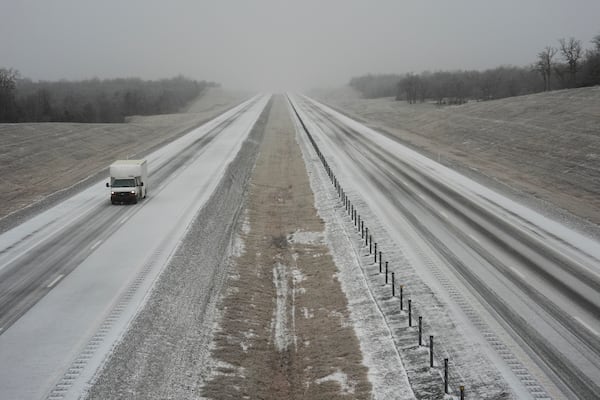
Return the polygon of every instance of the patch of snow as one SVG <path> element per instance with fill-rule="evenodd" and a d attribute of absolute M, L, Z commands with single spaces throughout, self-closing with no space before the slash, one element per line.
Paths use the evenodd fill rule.
<path fill-rule="evenodd" d="M 292 269 L 293 285 L 293 303 L 295 306 L 295 298 L 296 294 L 304 294 L 306 293 L 306 289 L 302 287 L 297 286 L 306 279 L 304 275 L 299 269 L 295 268 Z"/>
<path fill-rule="evenodd" d="M 340 312 L 336 310 L 331 310 L 329 313 L 329 317 L 339 319 L 340 323 L 341 326 L 346 327 L 352 327 L 352 325 L 348 319 Z"/>
<path fill-rule="evenodd" d="M 234 257 L 239 257 L 244 254 L 245 250 L 245 243 L 243 239 L 240 234 L 236 233 L 234 237 L 233 243 L 230 255 Z M 241 230 L 244 235 L 247 235 L 250 231 L 250 226 L 249 221 L 247 216 L 245 216 L 242 226 Z"/>
<path fill-rule="evenodd" d="M 244 352 L 248 352 L 247 351 L 251 346 L 251 344 L 247 343 L 250 341 L 247 339 L 251 339 L 257 335 L 254 332 L 250 331 L 248 332 L 244 332 L 243 335 L 246 340 L 241 341 L 240 344 L 241 347 Z"/>
<path fill-rule="evenodd" d="M 245 211 L 245 214 L 241 229 L 241 232 L 246 235 L 248 235 L 251 231 L 251 227 L 247 213 L 247 211 Z"/>
<path fill-rule="evenodd" d="M 315 245 L 324 243 L 323 235 L 321 232 L 317 232 L 301 231 L 299 230 L 290 235 L 288 239 L 289 243 L 295 243 L 302 244 Z"/>
<path fill-rule="evenodd" d="M 294 282 L 295 285 L 301 282 L 302 282 L 306 279 L 303 273 L 299 270 L 295 268 L 292 271 Z"/>
<path fill-rule="evenodd" d="M 303 307 L 302 310 L 305 319 L 315 318 L 314 317 L 314 312 L 310 311 L 307 307 Z"/>
<path fill-rule="evenodd" d="M 337 371 L 327 376 L 320 378 L 315 381 L 316 384 L 321 384 L 327 382 L 336 382 L 340 385 L 341 393 L 344 394 L 354 394 L 356 385 L 356 381 L 349 380 L 347 374 L 338 369 Z"/>
<path fill-rule="evenodd" d="M 287 267 L 281 263 L 277 263 L 273 268 L 273 280 L 276 291 L 276 306 L 272 322 L 275 347 L 280 351 L 284 351 L 289 347 L 291 335 L 288 325 L 288 316 L 287 303 L 289 291 L 288 286 L 288 274 Z"/>

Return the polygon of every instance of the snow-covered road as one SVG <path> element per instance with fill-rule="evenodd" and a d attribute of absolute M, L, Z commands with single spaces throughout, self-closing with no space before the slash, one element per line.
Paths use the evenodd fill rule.
<path fill-rule="evenodd" d="M 595 398 L 600 380 L 600 247 L 598 243 L 414 152 L 381 133 L 373 131 L 322 104 L 301 96 L 290 96 L 293 106 L 327 159 L 352 204 L 370 230 L 382 256 L 403 287 L 405 299 L 411 299 L 414 315 L 422 316 L 425 335 L 436 335 L 436 367 L 447 357 L 451 359 L 451 392 L 457 396 L 457 384 L 466 384 L 469 398 L 498 398 L 508 384 L 516 398 Z M 148 294 L 194 219 L 223 177 L 268 102 L 268 95 L 250 100 L 148 156 L 150 172 L 148 199 L 133 207 L 112 207 L 102 181 L 0 236 L 0 398 L 51 399 L 78 398 L 148 298 Z M 384 333 L 363 349 L 365 360 L 373 360 L 373 354 L 390 354 L 405 365 L 400 377 L 416 394 L 429 384 L 418 379 L 422 367 L 410 359 L 413 350 L 420 363 L 426 346 L 405 346 L 415 331 L 398 325 L 407 317 L 388 293 L 389 286 L 371 282 L 381 276 L 353 221 L 345 221 L 343 207 L 333 207 L 335 192 L 327 202 L 315 206 L 339 217 L 337 234 L 355 249 L 342 255 L 333 242 L 329 243 L 335 259 L 354 266 L 387 326 Z M 368 362 L 379 394 L 389 388 L 384 365 Z M 358 277 L 347 275 L 346 286 Z M 440 370 L 430 369 L 427 379 Z M 347 291 L 352 308 L 357 306 Z"/>
<path fill-rule="evenodd" d="M 77 398 L 86 383 L 105 359 L 115 342 L 124 332 L 189 225 L 222 178 L 223 172 L 237 153 L 268 101 L 269 96 L 259 96 L 240 105 L 148 156 L 150 174 L 147 199 L 132 207 L 114 207 L 110 205 L 108 192 L 102 181 L 0 236 L 0 365 L 0 391 L 6 399 Z"/>
<path fill-rule="evenodd" d="M 600 247 L 598 243 L 418 154 L 395 141 L 358 123 L 328 107 L 305 97 L 292 96 L 296 109 L 330 164 L 353 204 L 357 205 L 384 253 L 401 255 L 387 259 L 399 277 L 403 275 L 400 266 L 407 263 L 413 266 L 420 278 L 440 297 L 446 299 L 456 318 L 471 325 L 476 333 L 470 340 L 485 347 L 493 359 L 497 359 L 505 378 L 520 397 L 568 397 L 591 398 L 599 392 L 600 369 Z M 413 298 L 426 314 L 436 312 L 425 298 Z M 448 332 L 444 326 L 431 322 L 435 331 Z M 447 347 L 453 347 L 452 338 L 447 338 Z M 411 282 L 405 282 L 410 291 Z M 474 367 L 461 365 L 465 369 Z"/>

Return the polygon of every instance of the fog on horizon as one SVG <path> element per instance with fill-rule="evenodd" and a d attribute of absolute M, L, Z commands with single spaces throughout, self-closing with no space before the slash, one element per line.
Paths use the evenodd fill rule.
<path fill-rule="evenodd" d="M 114 1 L 95 2 L 84 0 L 3 0 L 3 19 L 0 30 L 3 39 L 0 43 L 0 67 L 17 69 L 23 77 L 39 80 L 133 77 L 156 79 L 182 74 L 192 78 L 219 82 L 228 88 L 273 91 L 345 85 L 351 77 L 371 73 L 403 73 L 430 70 L 482 69 L 505 65 L 527 65 L 535 61 L 537 53 L 549 45 L 557 47 L 559 38 L 574 37 L 582 41 L 584 48 L 589 48 L 591 39 L 600 33 L 600 1 L 594 0 L 507 0 L 491 2 L 478 0 L 428 1 L 380 0 L 372 2 L 355 0 L 305 1 L 300 2 L 269 0 L 247 1 L 204 1 L 180 0 L 168 3 L 156 0 Z"/>

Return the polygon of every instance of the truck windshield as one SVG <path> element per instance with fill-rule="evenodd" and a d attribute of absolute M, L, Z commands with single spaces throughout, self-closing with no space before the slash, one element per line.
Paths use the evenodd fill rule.
<path fill-rule="evenodd" d="M 112 187 L 134 187 L 135 185 L 135 180 L 133 179 L 114 179 L 112 183 Z"/>

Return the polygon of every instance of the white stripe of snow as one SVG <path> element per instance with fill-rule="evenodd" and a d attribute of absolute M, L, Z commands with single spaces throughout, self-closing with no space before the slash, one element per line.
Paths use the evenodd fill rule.
<path fill-rule="evenodd" d="M 470 234 L 468 236 L 474 241 L 479 244 L 481 243 L 479 239 L 477 239 L 474 235 Z"/>
<path fill-rule="evenodd" d="M 596 336 L 600 336 L 600 334 L 581 318 L 577 316 L 573 317 L 582 325 Z"/>
<path fill-rule="evenodd" d="M 521 271 L 514 267 L 511 267 L 511 270 L 523 280 L 526 280 L 526 278 L 524 274 Z"/>
<path fill-rule="evenodd" d="M 276 347 L 279 351 L 283 351 L 287 349 L 290 342 L 290 334 L 288 326 L 287 310 L 288 286 L 288 276 L 287 267 L 281 263 L 277 263 L 273 268 L 273 281 L 276 288 L 276 307 L 273 318 L 272 324 L 273 328 L 274 340 Z"/>
<path fill-rule="evenodd" d="M 64 277 L 64 276 L 65 275 L 61 274 L 57 276 L 51 283 L 47 285 L 47 288 L 52 288 L 58 281 Z"/>
<path fill-rule="evenodd" d="M 322 378 L 316 380 L 315 383 L 318 384 L 331 381 L 336 382 L 340 385 L 342 394 L 354 394 L 355 390 L 356 382 L 351 380 L 349 381 L 347 374 L 338 369 L 337 371 L 329 375 Z"/>

